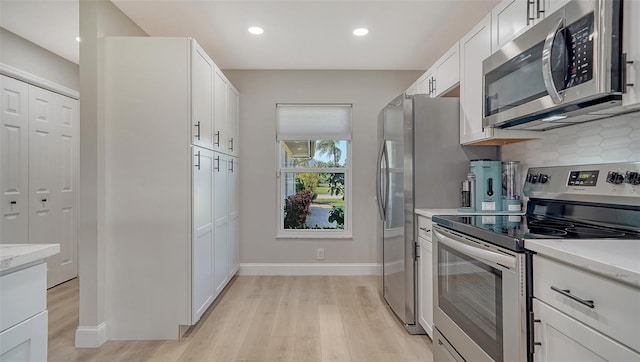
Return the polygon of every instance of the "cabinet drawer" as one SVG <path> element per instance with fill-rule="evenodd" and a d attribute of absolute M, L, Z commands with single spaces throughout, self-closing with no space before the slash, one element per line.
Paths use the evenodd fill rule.
<path fill-rule="evenodd" d="M 432 236 L 431 238 L 432 230 L 431 232 L 432 226 L 432 219 L 427 217 L 422 216 L 418 216 L 418 237 L 421 237 L 426 239 L 430 241 L 432 241 Z"/>
<path fill-rule="evenodd" d="M 0 276 L 0 319 L 0 331 L 3 331 L 45 310 L 46 308 L 46 285 L 47 277 L 46 272 L 47 270 L 45 262 L 37 265 L 8 274 Z"/>
<path fill-rule="evenodd" d="M 640 289 L 604 277 L 575 267 L 535 255 L 533 259 L 534 287 L 534 297 L 558 309 L 580 321 L 636 350 L 640 350 L 640 307 Z M 593 301 L 593 309 L 553 289 L 568 291 L 571 295 L 586 301 Z"/>

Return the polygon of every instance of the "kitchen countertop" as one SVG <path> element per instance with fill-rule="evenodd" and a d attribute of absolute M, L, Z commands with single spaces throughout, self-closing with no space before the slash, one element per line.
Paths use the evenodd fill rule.
<path fill-rule="evenodd" d="M 571 240 L 549 239 L 539 239 L 537 240 L 525 240 L 525 248 L 536 252 L 540 254 L 614 279 L 640 288 L 640 240 L 615 240 L 593 239 Z"/>
<path fill-rule="evenodd" d="M 523 211 L 519 213 L 495 212 L 490 213 L 486 212 L 462 212 L 457 209 L 415 209 L 414 212 L 415 214 L 431 218 L 436 215 L 524 215 Z"/>
<path fill-rule="evenodd" d="M 34 262 L 56 254 L 60 252 L 60 244 L 0 244 L 0 272 L 2 272 Z"/>

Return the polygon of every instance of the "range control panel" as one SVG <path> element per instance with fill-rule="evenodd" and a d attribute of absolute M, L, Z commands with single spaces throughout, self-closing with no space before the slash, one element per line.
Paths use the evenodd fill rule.
<path fill-rule="evenodd" d="M 590 202 L 619 204 L 640 206 L 640 162 L 630 162 L 626 163 L 596 164 L 589 165 L 542 167 L 530 168 L 526 175 L 523 190 L 524 195 L 530 198 L 572 200 Z"/>

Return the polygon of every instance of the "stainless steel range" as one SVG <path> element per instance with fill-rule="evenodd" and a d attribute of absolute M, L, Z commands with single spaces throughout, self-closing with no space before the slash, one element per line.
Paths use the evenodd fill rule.
<path fill-rule="evenodd" d="M 531 310 L 531 253 L 524 248 L 527 239 L 557 239 L 578 240 L 607 239 L 612 241 L 626 239 L 640 239 L 640 162 L 531 168 L 527 174 L 523 192 L 529 198 L 526 215 L 434 216 L 434 239 L 434 360 L 439 361 L 525 361 L 531 358 L 529 311 Z"/>

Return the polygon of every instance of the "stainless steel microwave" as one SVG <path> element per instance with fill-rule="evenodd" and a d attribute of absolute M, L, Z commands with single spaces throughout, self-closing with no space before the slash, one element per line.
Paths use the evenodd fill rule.
<path fill-rule="evenodd" d="M 622 0 L 574 0 L 551 14 L 483 61 L 483 123 L 484 127 L 543 130 L 606 117 L 614 113 L 612 108 L 621 105 L 625 66 L 622 51 Z"/>

